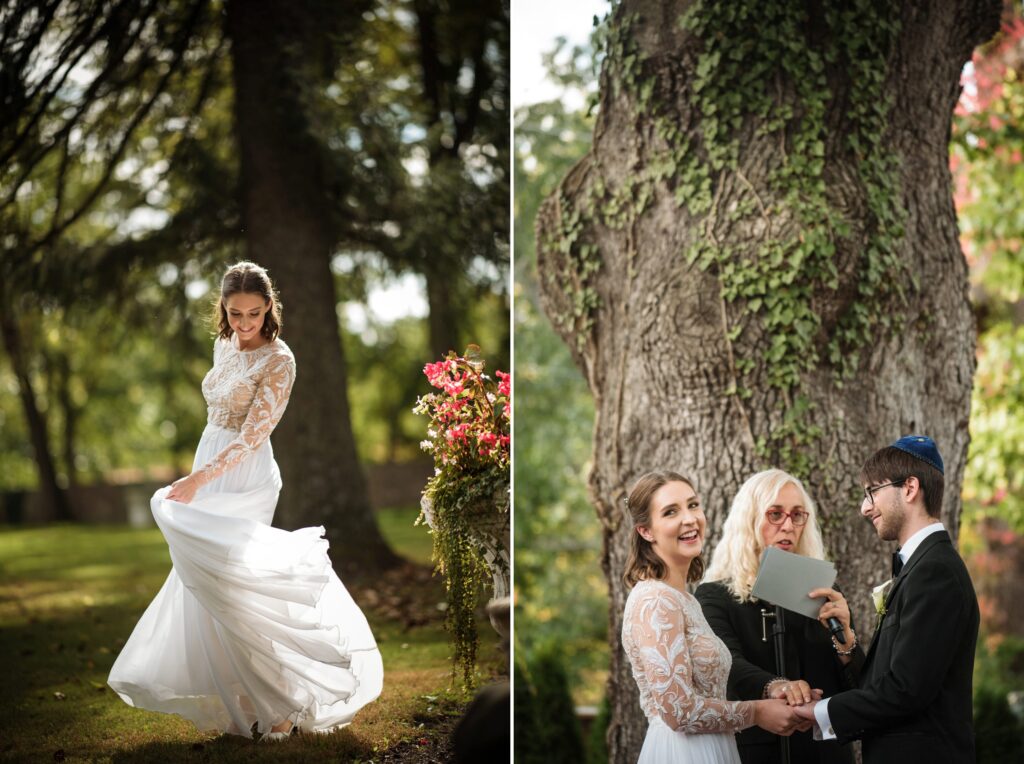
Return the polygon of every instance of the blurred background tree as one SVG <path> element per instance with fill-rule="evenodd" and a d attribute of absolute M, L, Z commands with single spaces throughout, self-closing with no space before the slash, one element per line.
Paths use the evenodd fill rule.
<path fill-rule="evenodd" d="M 584 101 L 593 84 L 593 56 L 590 48 L 569 47 L 562 40 L 546 59 L 548 70 L 563 92 L 561 98 L 518 108 L 514 121 L 515 187 L 514 213 L 516 250 L 515 265 L 514 331 L 520 350 L 516 358 L 515 381 L 517 397 L 514 425 L 515 543 L 517 605 L 526 627 L 518 630 L 521 649 L 529 656 L 548 656 L 556 643 L 578 687 L 588 687 L 577 695 L 581 702 L 596 703 L 603 691 L 599 682 L 580 681 L 585 677 L 599 675 L 607 669 L 607 587 L 600 568 L 601 534 L 586 492 L 586 474 L 591 456 L 591 425 L 594 414 L 592 398 L 568 351 L 540 310 L 533 225 L 538 206 L 588 148 L 594 124 Z"/>
<path fill-rule="evenodd" d="M 123 0 L 107 3 L 55 0 L 42 3 L 9 3 L 0 10 L 0 329 L 0 488 L 11 520 L 26 491 L 38 490 L 49 519 L 90 519 L 74 507 L 74 486 L 186 471 L 206 415 L 199 385 L 211 359 L 210 304 L 225 265 L 250 255 L 268 267 L 282 289 L 286 339 L 297 353 L 300 383 L 316 394 L 297 394 L 275 440 L 286 486 L 345 485 L 314 511 L 333 531 L 332 548 L 367 572 L 392 560 L 377 533 L 362 476 L 364 464 L 416 459 L 423 426 L 410 411 L 417 394 L 428 389 L 420 371 L 444 342 L 481 344 L 493 368 L 509 368 L 508 266 L 508 4 L 396 0 L 341 5 L 310 1 L 287 6 L 293 26 L 278 33 L 230 28 L 231 4 L 214 0 Z M 294 188 L 281 184 L 265 194 L 273 216 L 253 201 L 261 165 L 240 149 L 259 132 L 242 118 L 237 82 L 255 74 L 251 90 L 265 116 L 292 120 L 277 159 L 301 145 L 307 174 Z M 310 519 L 308 498 L 298 493 L 281 497 L 285 523 Z M 286 453 L 304 457 L 302 435 L 309 422 L 323 428 L 318 459 L 280 459 Z M 246 35 L 278 70 L 261 76 L 237 39 Z M 273 76 L 294 86 L 293 98 L 275 100 Z M 444 316 L 445 340 L 431 341 L 438 312 Z M 431 154 L 445 153 L 446 163 L 430 163 Z M 287 204 L 306 201 L 293 215 Z M 304 230 L 318 232 L 313 245 Z"/>

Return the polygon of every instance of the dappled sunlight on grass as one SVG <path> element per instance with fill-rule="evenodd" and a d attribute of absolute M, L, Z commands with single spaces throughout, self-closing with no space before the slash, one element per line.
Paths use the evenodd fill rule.
<path fill-rule="evenodd" d="M 67 762 L 268 761 L 370 761 L 389 748 L 410 740 L 434 742 L 432 736 L 443 735 L 468 701 L 470 695 L 452 686 L 450 647 L 438 604 L 444 601 L 443 581 L 421 568 L 375 585 L 381 596 L 381 607 L 365 607 L 384 659 L 385 685 L 382 697 L 362 710 L 351 726 L 326 736 L 295 736 L 282 745 L 257 745 L 242 737 L 201 732 L 181 717 L 138 710 L 125 704 L 105 684 L 114 660 L 142 613 L 164 581 L 171 566 L 166 546 L 157 529 L 63 525 L 29 529 L 0 529 L 0 648 L 8 658 L 6 681 L 0 682 L 0 761 L 53 760 L 59 750 Z M 401 553 L 421 562 L 429 561 L 431 538 L 424 527 L 410 527 L 417 511 L 412 507 L 380 513 L 385 538 Z M 505 670 L 493 629 L 481 618 L 480 677 L 482 684 Z M 400 602 L 419 604 L 416 619 L 385 605 L 395 586 L 405 586 Z M 352 589 L 357 602 L 366 583 Z"/>

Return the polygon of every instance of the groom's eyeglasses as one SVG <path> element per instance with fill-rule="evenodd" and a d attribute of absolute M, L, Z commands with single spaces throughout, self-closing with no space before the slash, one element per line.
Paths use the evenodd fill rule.
<path fill-rule="evenodd" d="M 794 526 L 801 526 L 805 525 L 809 517 L 809 513 L 801 510 L 795 510 L 791 512 L 773 509 L 766 512 L 765 516 L 770 524 L 775 525 L 782 525 L 785 521 L 787 517 L 791 520 Z"/>
<path fill-rule="evenodd" d="M 864 489 L 864 495 L 866 500 L 874 507 L 874 496 L 876 492 L 886 487 L 893 486 L 901 486 L 905 483 L 906 478 L 879 485 L 866 487 Z"/>

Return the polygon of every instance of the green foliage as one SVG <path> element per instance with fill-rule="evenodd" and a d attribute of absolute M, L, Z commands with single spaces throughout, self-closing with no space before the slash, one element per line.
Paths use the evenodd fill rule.
<path fill-rule="evenodd" d="M 527 676 L 524 657 L 521 651 L 517 648 L 513 665 L 514 704 L 513 715 L 516 764 L 542 764 L 546 761 L 539 734 L 538 715 L 535 692 Z"/>
<path fill-rule="evenodd" d="M 461 358 L 451 351 L 445 360 L 426 365 L 424 372 L 436 392 L 421 397 L 414 411 L 431 417 L 423 448 L 433 455 L 436 473 L 429 479 L 423 493 L 427 503 L 422 511 L 433 532 L 435 561 L 445 580 L 450 604 L 445 617 L 455 645 L 455 667 L 462 668 L 465 685 L 472 684 L 478 639 L 474 615 L 480 592 L 492 576 L 479 538 L 485 534 L 489 543 L 501 544 L 509 526 L 511 384 L 508 374 L 495 370 L 496 380 L 483 373 L 485 364 L 478 346 L 470 345 Z M 506 558 L 493 561 L 509 574 Z"/>
<path fill-rule="evenodd" d="M 1024 759 L 1024 725 L 1014 714 L 1010 707 L 1006 694 L 993 690 L 986 686 L 980 686 L 974 695 L 974 727 L 977 764 L 1000 764 Z"/>
<path fill-rule="evenodd" d="M 1011 636 L 994 639 L 989 642 L 980 639 L 975 663 L 974 678 L 976 686 L 989 688 L 993 692 L 1005 695 L 1010 692 L 1024 690 L 1024 638 Z"/>
<path fill-rule="evenodd" d="M 974 702 L 975 737 L 979 764 L 1020 760 L 1024 753 L 1024 720 L 1019 716 L 1024 695 L 1024 640 L 1016 636 L 992 641 L 991 646 L 979 641 L 975 664 L 974 683 L 975 687 Z M 1017 707 L 1016 712 L 1009 706 L 1009 693 L 1015 693 Z"/>
<path fill-rule="evenodd" d="M 858 354 L 880 328 L 888 328 L 887 312 L 881 309 L 893 295 L 902 297 L 900 260 L 895 248 L 903 230 L 897 206 L 897 161 L 884 143 L 891 102 L 884 89 L 889 53 L 898 30 L 887 6 L 869 0 L 825 9 L 826 33 L 811 38 L 806 8 L 792 3 L 738 4 L 723 12 L 703 2 L 692 5 L 679 23 L 702 42 L 693 86 L 703 153 L 687 152 L 693 163 L 708 164 L 714 172 L 731 171 L 744 180 L 738 165 L 740 134 L 750 118 L 757 120 L 759 136 L 779 135 L 782 162 L 772 170 L 769 183 L 780 203 L 765 210 L 752 187 L 755 206 L 748 214 L 761 216 L 769 233 L 748 252 L 715 245 L 714 237 L 691 246 L 686 259 L 719 277 L 722 299 L 740 310 L 729 330 L 730 341 L 744 332 L 744 317 L 757 317 L 769 341 L 763 357 L 768 385 L 787 390 L 800 389 L 804 375 L 827 360 L 842 379 L 857 367 Z M 822 327 L 815 290 L 840 288 L 835 257 L 838 242 L 849 234 L 850 224 L 827 200 L 825 178 L 826 108 L 839 96 L 830 89 L 826 73 L 830 66 L 854 71 L 845 100 L 845 148 L 855 160 L 871 211 L 870 238 L 858 265 L 857 298 L 841 315 L 822 352 L 820 348 Z M 816 437 L 807 431 L 794 439 L 780 432 L 778 455 L 788 464 L 784 451 L 800 450 Z M 796 220 L 800 232 L 794 237 L 782 239 L 770 235 L 772 219 Z M 683 194 L 683 201 L 706 207 L 707 197 Z M 756 363 L 742 358 L 736 364 L 741 376 Z"/>
<path fill-rule="evenodd" d="M 560 340 L 540 311 L 535 257 L 533 225 L 540 203 L 551 194 L 568 169 L 588 150 L 593 122 L 582 106 L 589 82 L 590 54 L 577 47 L 558 74 L 566 89 L 564 98 L 518 108 L 515 117 L 515 335 L 518 348 L 515 373 L 516 404 L 514 425 L 516 506 L 515 537 L 516 625 L 523 650 L 533 651 L 552 641 L 560 644 L 574 694 L 583 700 L 598 694 L 593 677 L 607 667 L 607 585 L 600 567 L 601 531 L 585 489 L 591 449 L 594 406 L 591 395 L 565 344 Z"/>
<path fill-rule="evenodd" d="M 1024 419 L 1020 416 L 1024 408 L 1024 327 L 1004 322 L 992 327 L 979 338 L 978 363 L 972 395 L 970 458 L 966 469 L 963 490 L 965 510 L 973 520 L 995 514 L 1006 520 L 1019 533 L 1024 533 Z"/>
<path fill-rule="evenodd" d="M 975 53 L 970 74 L 971 94 L 962 97 L 954 118 L 950 164 L 954 176 L 961 242 L 971 269 L 972 296 L 979 329 L 976 371 L 971 406 L 971 440 L 963 484 L 964 520 L 979 522 L 984 518 L 1001 517 L 1018 533 L 1024 533 L 1024 426 L 1020 414 L 1024 399 L 1024 330 L 1021 326 L 1020 304 L 1024 294 L 1024 257 L 1020 256 L 1024 235 L 1024 210 L 1019 203 L 1019 191 L 1024 185 L 1024 136 L 1018 128 L 1024 118 L 1024 83 L 1018 53 L 1024 34 L 1024 22 L 1018 9 L 991 43 Z"/>
<path fill-rule="evenodd" d="M 559 218 L 560 232 L 548 243 L 564 256 L 569 272 L 561 288 L 570 300 L 570 306 L 567 313 L 555 317 L 555 321 L 572 332 L 576 339 L 577 350 L 582 350 L 594 324 L 593 316 L 600 303 L 599 295 L 594 287 L 592 278 L 601 268 L 599 249 L 595 244 L 586 242 L 581 237 L 584 232 L 586 220 L 590 218 L 591 209 L 587 207 L 577 207 L 564 195 L 559 195 L 560 214 Z M 551 279 L 557 278 L 552 274 Z"/>
<path fill-rule="evenodd" d="M 422 377 L 423 359 L 430 357 L 429 337 L 423 320 L 406 316 L 390 323 L 369 320 L 367 328 L 358 334 L 346 330 L 343 338 L 350 375 L 349 395 L 352 402 L 352 424 L 361 461 L 372 463 L 406 461 L 420 456 L 419 443 L 423 438 L 424 426 L 422 419 L 414 414 L 408 403 L 429 389 Z"/>
<path fill-rule="evenodd" d="M 524 665 L 517 667 L 516 683 L 517 689 L 516 710 L 528 705 L 530 709 L 526 710 L 525 724 L 534 729 L 535 733 L 528 741 L 516 736 L 517 763 L 524 764 L 543 762 L 554 764 L 584 764 L 583 745 L 565 670 L 559 650 L 555 648 L 547 648 L 528 655 Z M 520 758 L 521 740 L 523 750 Z"/>
<path fill-rule="evenodd" d="M 589 732 L 587 743 L 587 764 L 607 764 L 609 760 L 607 741 L 607 733 L 609 724 L 611 720 L 611 703 L 607 694 L 602 697 L 598 710 L 598 713 L 593 722 Z"/>
<path fill-rule="evenodd" d="M 199 384 L 210 364 L 207 301 L 224 264 L 242 258 L 237 139 L 234 133 L 232 72 L 220 3 L 169 3 L 140 9 L 120 0 L 106 4 L 59 3 L 52 24 L 26 7 L 11 10 L 27 26 L 6 38 L 5 49 L 27 44 L 30 25 L 46 28 L 38 50 L 13 57 L 27 66 L 8 72 L 11 92 L 35 98 L 14 99 L 0 120 L 0 154 L 14 153 L 1 169 L 0 217 L 6 234 L 0 245 L 0 303 L 18 314 L 38 404 L 44 413 L 62 484 L 108 479 L 153 466 L 187 469 L 206 416 Z M 396 272 L 420 272 L 440 263 L 460 335 L 496 350 L 493 361 L 509 367 L 508 245 L 508 63 L 506 6 L 458 2 L 434 18 L 443 113 L 435 114 L 423 80 L 415 11 L 403 0 L 375 2 L 358 26 L 340 31 L 324 16 L 316 62 L 302 95 L 306 124 L 321 143 L 329 196 L 324 224 L 335 233 L 337 257 L 357 261 L 360 270 L 337 273 L 338 303 L 365 303 L 373 289 L 388 286 Z M 432 357 L 424 319 L 411 318 L 353 333 L 341 327 L 348 360 L 351 410 L 360 457 L 371 462 L 414 457 L 424 429 L 408 410 L 417 393 L 426 391 L 418 370 Z M 0 489 L 31 489 L 37 479 L 16 380 L 7 355 L 0 351 Z M 58 75 L 43 84 L 50 67 L 83 54 L 66 88 Z M 285 340 L 289 339 L 288 306 L 303 294 L 285 287 Z M 186 65 L 171 66 L 172 48 L 187 46 Z M 61 446 L 70 422 L 72 447 L 70 466 Z M 453 154 L 457 161 L 430 162 L 431 152 Z M 478 88 L 459 85 L 470 73 L 479 76 Z M 59 399 L 64 387 L 69 391 L 70 410 Z M 476 113 L 473 129 L 458 120 Z M 38 106 L 39 123 L 29 127 Z"/>
<path fill-rule="evenodd" d="M 375 513 L 381 533 L 391 548 L 401 551 L 402 556 L 420 565 L 430 565 L 432 558 L 432 543 L 429 534 L 425 533 L 423 528 L 414 525 L 421 512 L 420 506 L 409 505 L 397 507 L 387 507 L 379 509 Z"/>
<path fill-rule="evenodd" d="M 138 289 L 134 302 L 117 316 L 107 306 L 92 306 L 87 310 L 54 306 L 28 309 L 18 317 L 31 378 L 54 448 L 61 483 L 95 483 L 115 469 L 139 470 L 169 465 L 186 470 L 205 423 L 206 411 L 199 386 L 211 360 L 208 328 L 187 318 L 206 312 L 206 299 L 180 301 L 155 282 Z M 7 355 L 0 355 L 0 490 L 23 490 L 35 488 L 36 475 L 22 408 L 19 404 L 19 386 Z M 152 316 L 162 314 L 167 321 L 154 322 Z"/>
<path fill-rule="evenodd" d="M 693 76 L 687 86 L 694 113 L 690 126 L 681 120 L 670 93 L 660 91 L 670 79 L 645 58 L 633 36 L 638 17 L 619 14 L 603 32 L 611 97 L 627 92 L 637 115 L 652 122 L 655 138 L 640 168 L 616 189 L 597 177 L 573 206 L 561 197 L 561 228 L 550 245 L 570 266 L 571 312 L 561 320 L 572 325 L 581 345 L 591 328 L 599 300 L 587 278 L 600 268 L 599 252 L 585 240 L 582 219 L 596 219 L 612 229 L 624 230 L 647 210 L 656 184 L 665 184 L 695 219 L 692 239 L 681 254 L 686 262 L 717 276 L 722 304 L 731 308 L 725 337 L 732 346 L 756 322 L 765 339 L 734 347 L 736 380 L 729 393 L 746 399 L 756 368 L 766 383 L 798 401 L 808 373 L 829 363 L 839 384 L 858 367 L 860 351 L 882 330 L 892 330 L 890 302 L 905 298 L 905 283 L 912 283 L 896 251 L 903 232 L 903 214 L 898 207 L 898 162 L 885 141 L 892 102 L 884 87 L 898 26 L 886 2 L 860 0 L 828 8 L 812 23 L 807 6 L 783 2 L 720 4 L 695 1 L 678 21 L 699 46 Z M 835 149 L 853 160 L 867 200 L 866 243 L 858 260 L 853 296 L 840 291 L 836 249 L 850 234 L 851 222 L 829 201 L 826 191 L 826 110 L 838 100 L 844 104 L 845 144 Z M 775 202 L 767 208 L 739 166 L 741 139 L 755 124 L 758 137 L 777 138 L 780 158 L 767 180 Z M 798 456 L 821 435 L 791 417 L 786 427 L 774 429 L 760 445 L 761 456 L 805 475 L 810 466 Z M 723 216 L 729 223 L 765 232 L 749 244 L 721 244 L 714 233 Z M 729 211 L 718 210 L 716 200 L 727 173 L 749 190 L 749 196 Z M 831 327 L 822 324 L 820 304 L 823 299 L 846 304 Z M 837 92 L 829 85 L 829 69 L 853 71 L 848 91 Z M 783 236 L 771 233 L 773 221 L 795 221 L 800 233 Z"/>
<path fill-rule="evenodd" d="M 453 644 L 453 671 L 462 670 L 462 682 L 468 687 L 474 684 L 479 639 L 475 617 L 481 591 L 493 580 L 480 547 L 472 537 L 480 517 L 509 512 L 507 497 L 509 489 L 508 476 L 494 470 L 454 476 L 443 482 L 431 482 L 425 492 L 434 507 L 433 534 L 434 559 L 445 578 L 448 603 L 446 622 Z"/>
<path fill-rule="evenodd" d="M 1024 210 L 1015 191 L 1024 187 L 1024 134 L 1019 127 L 1024 121 L 1024 68 L 1020 63 L 1019 52 L 1024 33 L 1024 15 L 1018 5 L 995 40 L 975 52 L 970 75 L 971 94 L 962 96 L 954 117 L 950 165 L 954 175 L 961 242 L 972 269 L 972 281 L 976 288 L 972 297 L 981 309 L 980 328 L 1011 317 L 1010 307 L 1024 299 L 1024 258 L 1021 253 L 1024 236 Z"/>

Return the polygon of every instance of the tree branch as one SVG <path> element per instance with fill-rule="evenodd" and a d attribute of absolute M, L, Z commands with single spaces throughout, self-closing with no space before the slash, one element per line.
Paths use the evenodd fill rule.
<path fill-rule="evenodd" d="M 102 176 L 77 210 L 64 220 L 51 226 L 50 231 L 41 239 L 31 244 L 25 249 L 29 256 L 47 246 L 85 213 L 104 190 L 137 127 L 149 113 L 170 79 L 177 71 L 192 38 L 192 33 L 198 23 L 205 2 L 200 0 L 193 5 L 191 12 L 184 25 L 173 58 L 148 99 L 129 122 L 122 135 L 119 143 L 110 158 Z"/>

